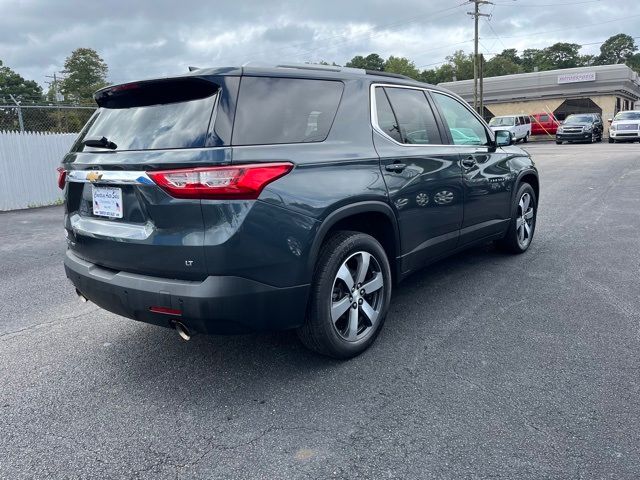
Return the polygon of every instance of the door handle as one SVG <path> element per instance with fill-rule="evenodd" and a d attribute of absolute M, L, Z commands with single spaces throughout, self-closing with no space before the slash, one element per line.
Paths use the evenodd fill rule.
<path fill-rule="evenodd" d="M 462 160 L 462 165 L 467 168 L 471 168 L 475 166 L 477 162 L 476 161 L 474 157 L 471 156 Z"/>
<path fill-rule="evenodd" d="M 385 166 L 385 170 L 392 172 L 400 172 L 405 169 L 407 165 L 403 163 L 394 163 L 392 164 L 388 164 Z"/>

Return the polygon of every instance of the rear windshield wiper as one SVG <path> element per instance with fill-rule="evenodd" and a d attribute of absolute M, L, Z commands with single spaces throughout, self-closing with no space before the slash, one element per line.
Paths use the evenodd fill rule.
<path fill-rule="evenodd" d="M 96 148 L 102 148 L 114 150 L 118 147 L 114 142 L 109 141 L 106 137 L 99 137 L 89 137 L 85 138 L 82 142 L 83 145 Z"/>

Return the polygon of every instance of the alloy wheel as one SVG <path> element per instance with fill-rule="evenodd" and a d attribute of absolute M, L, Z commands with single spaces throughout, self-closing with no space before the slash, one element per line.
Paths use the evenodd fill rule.
<path fill-rule="evenodd" d="M 535 214 L 532 202 L 532 196 L 526 191 L 521 197 L 518 206 L 518 210 L 516 220 L 517 239 L 519 246 L 523 249 L 527 247 L 531 240 L 532 235 L 534 218 Z"/>
<path fill-rule="evenodd" d="M 384 283 L 383 274 L 379 263 L 373 255 L 364 251 L 360 251 L 353 254 L 343 262 L 337 273 L 333 283 L 330 308 L 332 323 L 337 333 L 345 340 L 352 342 L 359 341 L 368 335 L 374 328 L 380 316 L 384 301 Z"/>

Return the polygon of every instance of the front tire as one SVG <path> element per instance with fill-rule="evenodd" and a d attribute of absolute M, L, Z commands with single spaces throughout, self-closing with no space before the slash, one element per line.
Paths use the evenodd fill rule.
<path fill-rule="evenodd" d="M 321 354 L 340 359 L 351 358 L 360 354 L 372 344 L 382 327 L 389 307 L 391 295 L 391 270 L 385 250 L 375 238 L 363 233 L 347 231 L 341 231 L 332 235 L 322 247 L 316 264 L 306 320 L 304 325 L 298 329 L 298 336 L 304 345 Z"/>
<path fill-rule="evenodd" d="M 525 252 L 530 246 L 535 231 L 537 212 L 537 201 L 535 193 L 530 184 L 526 183 L 522 183 L 519 188 L 515 197 L 515 204 L 512 208 L 512 217 L 507 231 L 504 237 L 498 241 L 498 245 L 503 249 L 511 253 L 520 254 Z"/>
<path fill-rule="evenodd" d="M 564 142 L 557 140 L 556 141 L 555 143 L 558 145 L 560 145 Z"/>
<path fill-rule="evenodd" d="M 529 139 L 529 134 L 527 133 L 524 138 L 523 141 L 524 143 L 528 143 Z"/>

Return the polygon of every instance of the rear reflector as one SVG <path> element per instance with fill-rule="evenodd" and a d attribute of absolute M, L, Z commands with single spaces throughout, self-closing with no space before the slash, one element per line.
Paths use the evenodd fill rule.
<path fill-rule="evenodd" d="M 248 164 L 244 165 L 173 170 L 148 172 L 149 177 L 165 191 L 175 198 L 204 199 L 257 199 L 266 185 L 287 174 L 293 167 L 292 163 L 281 162 L 275 163 Z"/>
<path fill-rule="evenodd" d="M 183 315 L 181 310 L 158 306 L 152 306 L 148 309 L 152 312 L 169 315 L 179 316 Z"/>
<path fill-rule="evenodd" d="M 58 167 L 57 170 L 58 174 L 58 178 L 57 182 L 60 189 L 64 189 L 66 181 L 66 170 L 61 167 Z"/>

